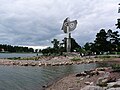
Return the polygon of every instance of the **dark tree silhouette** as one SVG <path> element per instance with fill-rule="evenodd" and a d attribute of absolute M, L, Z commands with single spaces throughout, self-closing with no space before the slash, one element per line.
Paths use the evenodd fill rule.
<path fill-rule="evenodd" d="M 17 46 L 5 45 L 0 44 L 0 51 L 3 51 L 4 49 L 4 52 L 34 52 L 34 49 L 32 48 L 25 47 Z"/>
<path fill-rule="evenodd" d="M 107 34 L 105 30 L 106 29 L 101 29 L 99 33 L 97 33 L 96 38 L 97 39 L 93 42 L 95 42 L 95 46 L 98 50 L 96 51 L 100 51 L 97 53 L 103 52 L 101 53 L 108 51 L 107 49 L 109 49 L 107 47 L 108 43 L 107 38 Z"/>
<path fill-rule="evenodd" d="M 75 51 L 73 50 L 77 50 L 81 49 L 81 46 L 76 42 L 74 38 L 71 38 L 71 52 Z M 64 38 L 63 43 L 64 41 L 64 49 L 66 53 L 67 40 L 67 38 Z"/>
<path fill-rule="evenodd" d="M 112 53 L 113 52 L 119 52 L 120 50 L 120 40 L 119 36 L 120 36 L 118 32 L 119 31 L 112 31 L 110 28 L 107 32 L 107 34 L 105 30 L 106 29 L 102 29 L 98 32 L 100 33 L 97 33 L 96 38 L 94 42 L 95 43 L 86 43 L 84 46 L 84 48 L 86 51 L 95 52 L 98 54 L 100 54 L 100 51 L 103 55 L 104 52 Z"/>
<path fill-rule="evenodd" d="M 54 40 L 50 42 L 53 44 L 53 48 L 57 48 L 58 50 L 59 46 L 59 41 L 56 39 L 52 39 Z"/>
<path fill-rule="evenodd" d="M 117 24 L 114 24 L 118 27 L 115 28 L 120 29 L 120 18 L 117 19 Z M 120 6 L 118 9 L 118 13 L 120 13 Z M 120 3 L 118 4 L 119 6 L 120 4 Z"/>
<path fill-rule="evenodd" d="M 120 29 L 120 19 L 117 19 L 117 24 L 115 24 L 117 29 Z"/>

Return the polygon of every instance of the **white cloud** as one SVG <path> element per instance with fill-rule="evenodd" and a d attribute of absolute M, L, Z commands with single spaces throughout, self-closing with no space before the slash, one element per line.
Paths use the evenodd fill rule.
<path fill-rule="evenodd" d="M 10 0 L 0 0 L 0 38 L 0 43 L 7 44 L 18 45 L 37 46 L 51 46 L 51 40 L 54 38 L 61 40 L 65 35 L 61 30 L 62 23 L 65 18 L 69 16 L 72 20 L 77 19 L 78 23 L 77 27 L 75 31 L 73 31 L 72 36 L 76 39 L 78 43 L 83 45 L 86 42 L 93 41 L 97 32 L 102 28 L 108 29 L 110 28 L 114 30 L 116 29 L 115 24 L 118 17 L 118 13 L 117 12 L 119 0 L 41 0 L 14 0 L 16 1 Z"/>
<path fill-rule="evenodd" d="M 48 47 L 49 46 L 25 46 L 23 47 L 33 48 L 34 50 L 37 49 L 44 49 Z M 22 46 L 23 46 L 23 45 L 22 44 Z"/>

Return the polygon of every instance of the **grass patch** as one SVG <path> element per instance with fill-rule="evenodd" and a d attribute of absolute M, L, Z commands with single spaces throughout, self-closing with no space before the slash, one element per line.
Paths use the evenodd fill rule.
<path fill-rule="evenodd" d="M 95 56 L 95 58 L 103 58 L 101 59 L 106 58 L 111 58 L 111 56 L 107 56 L 109 55 L 105 56 Z"/>
<path fill-rule="evenodd" d="M 113 70 L 116 71 L 120 71 L 120 64 L 113 64 L 112 67 Z"/>
<path fill-rule="evenodd" d="M 98 55 L 94 57 L 97 58 L 103 58 L 101 59 L 108 58 L 108 59 L 111 58 L 120 58 L 120 55 L 115 55 L 117 56 L 113 55 Z"/>
<path fill-rule="evenodd" d="M 11 58 L 7 58 L 7 59 L 14 60 L 38 60 L 40 58 L 36 57 L 22 57 L 24 58 L 20 57 L 15 57 Z"/>
<path fill-rule="evenodd" d="M 107 87 L 108 84 L 104 82 L 103 82 L 99 84 L 96 84 L 101 87 Z"/>
<path fill-rule="evenodd" d="M 77 81 L 77 83 L 80 83 L 80 81 Z"/>
<path fill-rule="evenodd" d="M 72 61 L 80 61 L 82 59 L 78 57 L 75 57 L 70 60 Z"/>
<path fill-rule="evenodd" d="M 11 58 L 7 58 L 7 59 L 14 60 L 20 60 L 21 57 L 15 57 Z"/>

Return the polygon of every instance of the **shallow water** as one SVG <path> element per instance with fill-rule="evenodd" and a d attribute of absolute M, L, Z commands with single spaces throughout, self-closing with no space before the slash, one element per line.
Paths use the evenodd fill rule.
<path fill-rule="evenodd" d="M 23 67 L 19 66 L 0 66 L 0 90 L 42 90 L 42 86 L 52 82 L 53 81 L 54 81 L 60 77 L 62 77 L 68 74 L 80 72 L 86 70 L 88 70 L 96 68 L 98 65 L 94 63 L 95 64 L 87 64 L 75 65 L 59 66 L 55 66 L 39 67 L 33 67 L 29 66 L 27 67 L 21 66 Z"/>
<path fill-rule="evenodd" d="M 7 58 L 20 57 L 30 57 L 35 56 L 38 54 L 36 53 L 0 53 L 0 58 Z M 40 52 L 38 55 L 41 55 Z"/>

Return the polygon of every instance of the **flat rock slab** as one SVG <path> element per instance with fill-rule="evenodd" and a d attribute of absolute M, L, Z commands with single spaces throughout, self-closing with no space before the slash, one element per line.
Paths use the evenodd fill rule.
<path fill-rule="evenodd" d="M 97 86 L 87 86 L 82 89 L 80 90 L 105 90 L 101 87 Z"/>
<path fill-rule="evenodd" d="M 119 88 L 112 88 L 106 90 L 120 90 L 120 86 Z"/>

